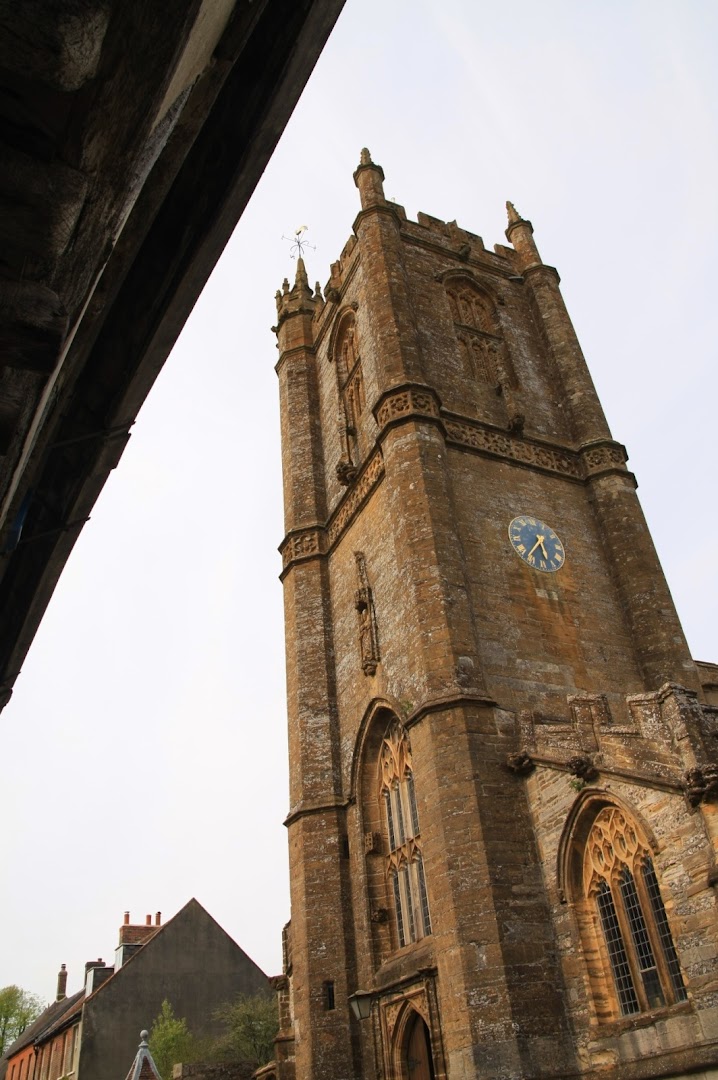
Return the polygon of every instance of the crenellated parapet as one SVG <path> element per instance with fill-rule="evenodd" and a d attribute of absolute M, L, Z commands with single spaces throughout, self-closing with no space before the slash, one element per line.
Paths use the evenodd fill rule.
<path fill-rule="evenodd" d="M 522 709 L 517 719 L 518 750 L 507 756 L 507 768 L 520 775 L 529 775 L 537 765 L 566 771 L 583 781 L 611 777 L 686 793 L 690 806 L 718 800 L 718 707 L 701 705 L 695 693 L 675 684 L 665 684 L 658 692 L 628 695 L 620 703 L 600 694 L 576 694 L 566 697 L 567 708 L 563 716 Z"/>

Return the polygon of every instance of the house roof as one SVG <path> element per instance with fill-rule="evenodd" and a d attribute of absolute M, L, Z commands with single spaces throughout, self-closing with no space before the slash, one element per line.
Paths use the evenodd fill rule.
<path fill-rule="evenodd" d="M 85 990 L 81 990 L 73 995 L 54 1002 L 47 1007 L 34 1022 L 27 1027 L 15 1042 L 11 1045 L 0 1059 L 0 1063 L 6 1063 L 19 1052 L 42 1037 L 52 1029 L 57 1027 L 68 1018 L 71 1011 L 77 1007 L 76 1012 L 81 1009 Z M 3 1074 L 0 1067 L 0 1078 Z"/>
<path fill-rule="evenodd" d="M 85 991 L 84 989 L 77 992 L 73 997 L 74 1004 L 50 1023 L 47 1028 L 43 1029 L 35 1039 L 36 1042 L 43 1041 L 51 1037 L 81 1014 L 85 998 Z"/>
<path fill-rule="evenodd" d="M 52 1003 L 23 1033 L 0 1060 L 0 1080 L 5 1077 L 5 1068 L 11 1057 L 31 1044 L 44 1042 L 74 1020 L 82 1011 L 86 1002 L 91 1001 L 122 977 L 122 973 L 136 963 L 139 957 L 163 937 L 183 915 L 200 915 L 216 926 L 238 952 L 246 957 L 246 953 L 216 921 L 196 899 L 192 898 L 170 919 L 160 927 L 110 976 L 91 995 L 86 995 L 84 988 L 69 997 Z M 128 1080 L 156 1080 L 159 1075 L 148 1051 L 141 1041 L 133 1068 L 141 1071 L 130 1072 Z M 142 1056 L 143 1048 L 147 1052 Z M 151 1068 L 156 1071 L 146 1071 Z"/>
<path fill-rule="evenodd" d="M 122 973 L 142 955 L 157 941 L 172 930 L 173 925 L 180 920 L 182 916 L 193 911 L 200 913 L 216 926 L 236 950 L 246 956 L 245 952 L 213 917 L 196 898 L 191 898 L 179 911 L 161 926 L 134 952 L 85 1000 L 92 1000 L 110 985 L 116 983 L 117 979 L 122 977 Z"/>

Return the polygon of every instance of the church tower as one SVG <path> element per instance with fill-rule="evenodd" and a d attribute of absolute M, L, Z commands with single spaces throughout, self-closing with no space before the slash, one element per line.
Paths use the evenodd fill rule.
<path fill-rule="evenodd" d="M 693 662 L 638 501 L 624 446 L 613 440 L 561 295 L 557 271 L 541 261 L 530 224 L 508 203 L 508 244 L 489 251 L 476 234 L 420 213 L 416 223 L 383 194 L 383 172 L 364 149 L 354 177 L 362 201 L 353 232 L 324 289 L 310 289 L 303 261 L 277 296 L 286 537 L 282 544 L 289 716 L 291 921 L 287 931 L 276 1069 L 279 1080 L 399 1080 L 605 1076 L 633 1078 L 718 1075 L 717 668 Z"/>

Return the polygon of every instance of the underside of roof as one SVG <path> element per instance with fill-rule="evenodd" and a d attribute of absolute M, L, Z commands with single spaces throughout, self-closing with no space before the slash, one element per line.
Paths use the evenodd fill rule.
<path fill-rule="evenodd" d="M 143 0 L 25 0 L 0 12 L 0 540 L 0 708 L 4 706 L 69 553 L 111 470 L 117 465 L 138 412 L 261 175 L 344 3 L 336 0 L 180 0 L 150 5 Z"/>

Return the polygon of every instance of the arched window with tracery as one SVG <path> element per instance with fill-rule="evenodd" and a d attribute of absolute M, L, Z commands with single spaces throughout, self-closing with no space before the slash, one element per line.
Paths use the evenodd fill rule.
<path fill-rule="evenodd" d="M 379 756 L 379 784 L 388 848 L 387 869 L 394 906 L 397 938 L 401 947 L 432 933 L 422 853 L 419 819 L 414 782 L 410 744 L 407 733 L 395 719 L 384 734 Z"/>
<path fill-rule="evenodd" d="M 472 283 L 467 280 L 450 278 L 446 285 L 446 294 L 452 314 L 457 341 L 467 372 L 475 379 L 503 389 L 516 387 L 516 379 L 505 349 L 498 318 L 491 300 Z"/>
<path fill-rule="evenodd" d="M 687 1000 L 687 994 L 649 846 L 637 825 L 616 805 L 605 805 L 594 818 L 585 843 L 582 869 L 584 898 L 594 905 L 595 917 L 600 928 L 620 1014 L 629 1015 Z"/>

